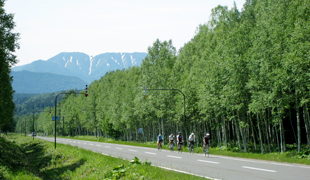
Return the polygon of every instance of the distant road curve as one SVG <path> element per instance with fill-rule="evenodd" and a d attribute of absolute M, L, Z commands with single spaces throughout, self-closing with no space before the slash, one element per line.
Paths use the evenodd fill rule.
<path fill-rule="evenodd" d="M 285 180 L 310 180 L 310 166 L 297 164 L 282 163 L 269 161 L 240 158 L 212 155 L 211 153 L 210 157 L 205 157 L 201 154 L 194 154 L 173 152 L 166 150 L 158 151 L 157 149 L 125 145 L 79 140 L 75 140 L 63 138 L 57 138 L 57 143 L 67 144 L 94 151 L 106 155 L 127 159 L 132 159 L 136 156 L 142 161 L 146 160 L 151 161 L 153 165 L 170 170 L 197 175 L 212 179 L 239 180 Z M 37 138 L 53 142 L 55 138 L 37 136 Z"/>

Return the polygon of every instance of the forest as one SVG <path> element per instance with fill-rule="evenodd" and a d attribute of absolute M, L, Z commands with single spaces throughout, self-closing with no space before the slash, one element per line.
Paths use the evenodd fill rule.
<path fill-rule="evenodd" d="M 195 132 L 197 144 L 201 144 L 202 138 L 207 132 L 211 134 L 212 146 L 232 146 L 243 152 L 248 152 L 250 148 L 262 153 L 271 152 L 273 148 L 285 153 L 288 144 L 295 144 L 299 153 L 302 145 L 310 146 L 310 123 L 309 114 L 310 100 L 309 83 L 310 71 L 310 0 L 247 0 L 240 12 L 235 5 L 231 10 L 224 6 L 217 6 L 212 11 L 210 19 L 207 23 L 199 25 L 192 39 L 187 42 L 178 52 L 171 41 L 156 40 L 148 49 L 148 54 L 140 66 L 109 72 L 89 85 L 88 97 L 69 91 L 57 105 L 57 116 L 61 117 L 57 124 L 57 135 L 89 135 L 109 137 L 126 141 L 155 141 L 158 134 L 162 134 L 166 141 L 171 133 L 182 132 L 186 138 L 191 132 Z M 54 131 L 54 122 L 51 117 L 55 115 L 55 108 L 52 108 L 52 114 L 47 107 L 44 112 L 35 114 L 35 131 L 52 135 Z M 23 128 L 24 121 L 32 122 L 32 114 L 18 121 L 16 125 L 16 131 Z M 143 134 L 138 134 L 138 128 L 143 128 Z"/>

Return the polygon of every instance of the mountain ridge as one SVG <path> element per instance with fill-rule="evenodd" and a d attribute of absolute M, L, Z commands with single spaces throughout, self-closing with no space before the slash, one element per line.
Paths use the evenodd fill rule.
<path fill-rule="evenodd" d="M 102 53 L 95 56 L 91 56 L 81 52 L 62 52 L 46 60 L 37 60 L 25 65 L 13 67 L 11 71 L 20 71 L 24 70 L 32 72 L 50 73 L 69 76 L 77 77 L 86 82 L 89 83 L 100 78 L 100 77 L 105 75 L 109 71 L 127 68 L 131 66 L 139 66 L 147 55 L 147 53 L 140 52 L 126 53 L 119 52 L 119 53 L 112 52 L 106 53 Z"/>

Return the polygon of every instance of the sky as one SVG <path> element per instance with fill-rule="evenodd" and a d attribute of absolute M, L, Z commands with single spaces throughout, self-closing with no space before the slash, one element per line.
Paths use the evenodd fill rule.
<path fill-rule="evenodd" d="M 172 40 L 174 47 L 178 49 L 182 47 L 194 37 L 196 29 L 199 25 L 207 23 L 210 19 L 211 10 L 218 5 L 228 6 L 229 10 L 233 5 L 235 1 L 240 12 L 246 0 L 219 0 L 215 1 L 209 0 L 158 0 L 154 1 L 148 0 L 6 0 L 4 8 L 7 13 L 14 14 L 14 21 L 16 25 L 13 32 L 21 33 L 19 42 L 20 48 L 14 53 L 19 61 L 15 66 L 27 64 L 40 59 L 46 60 L 62 52 L 82 52 L 92 56 L 107 52 L 147 52 L 147 48 L 151 46 L 158 39 L 161 41 Z"/>

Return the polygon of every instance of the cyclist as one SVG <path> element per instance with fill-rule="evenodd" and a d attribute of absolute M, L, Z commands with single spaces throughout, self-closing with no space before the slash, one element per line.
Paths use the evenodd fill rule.
<path fill-rule="evenodd" d="M 190 150 L 190 146 L 194 146 L 195 138 L 195 134 L 193 133 L 192 132 L 188 139 L 189 143 L 188 147 L 189 147 Z"/>
<path fill-rule="evenodd" d="M 157 138 L 157 143 L 158 149 L 161 148 L 161 145 L 163 141 L 163 138 L 161 134 L 159 134 Z"/>
<path fill-rule="evenodd" d="M 171 150 L 173 148 L 174 140 L 174 136 L 172 132 L 170 136 L 169 135 L 169 140 L 170 146 L 169 146 Z"/>
<path fill-rule="evenodd" d="M 204 135 L 203 142 L 203 148 L 207 153 L 209 150 L 210 139 L 210 135 L 208 132 L 205 137 Z M 207 150 L 206 148 L 207 145 Z"/>
<path fill-rule="evenodd" d="M 183 142 L 183 137 L 180 131 L 177 136 L 177 142 L 178 150 L 182 150 L 182 146 L 184 141 Z M 179 146 L 180 144 L 180 148 Z"/>

